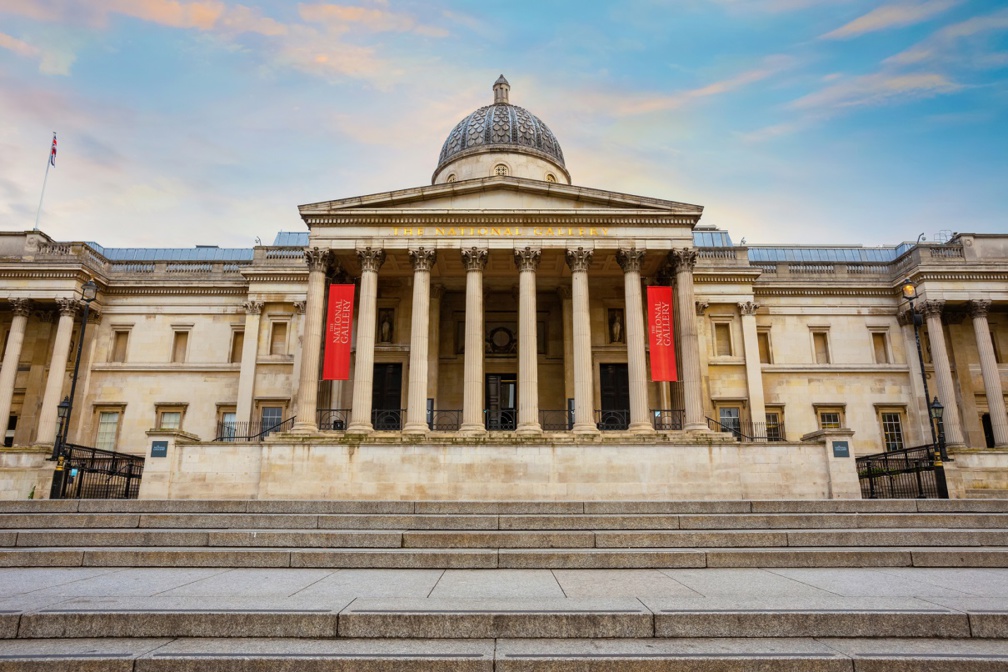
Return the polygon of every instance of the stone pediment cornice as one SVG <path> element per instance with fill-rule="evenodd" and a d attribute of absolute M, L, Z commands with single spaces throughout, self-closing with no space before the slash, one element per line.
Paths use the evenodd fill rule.
<path fill-rule="evenodd" d="M 418 210 L 362 210 L 325 214 L 303 215 L 305 222 L 310 226 L 413 226 L 438 227 L 535 226 L 563 225 L 568 226 L 694 226 L 699 218 L 699 214 L 679 214 L 630 210 L 535 210 L 527 211 L 505 210 Z"/>
<path fill-rule="evenodd" d="M 753 284 L 757 279 L 760 274 L 759 269 L 733 269 L 721 271 L 713 271 L 709 269 L 698 269 L 693 271 L 693 279 L 695 284 L 736 283 L 734 284 Z"/>
<path fill-rule="evenodd" d="M 893 298 L 892 288 L 878 288 L 843 286 L 834 286 L 770 287 L 755 285 L 753 290 L 755 296 L 800 297 L 819 297 L 832 296 L 855 297 L 872 297 Z"/>
<path fill-rule="evenodd" d="M 247 286 L 243 283 L 232 287 L 222 287 L 218 285 L 210 286 L 167 286 L 163 285 L 151 286 L 121 285 L 112 285 L 104 290 L 104 294 L 120 296 L 245 296 L 248 291 Z"/>

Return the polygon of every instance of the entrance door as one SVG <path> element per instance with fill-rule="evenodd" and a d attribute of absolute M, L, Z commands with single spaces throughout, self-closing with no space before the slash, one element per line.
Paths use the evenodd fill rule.
<path fill-rule="evenodd" d="M 986 448 L 994 448 L 995 442 L 990 414 L 988 413 L 984 413 L 981 419 L 985 438 Z"/>
<path fill-rule="evenodd" d="M 600 364 L 600 388 L 601 416 L 598 423 L 600 430 L 619 430 L 626 429 L 629 425 L 629 395 L 628 364 Z"/>
<path fill-rule="evenodd" d="M 375 430 L 397 431 L 401 429 L 402 415 L 401 402 L 403 365 L 399 363 L 379 363 L 374 365 L 374 372 L 372 396 L 372 423 Z"/>
<path fill-rule="evenodd" d="M 486 374 L 485 380 L 486 426 L 487 430 L 498 430 L 513 431 L 516 427 L 516 418 L 517 378 L 516 374 Z"/>

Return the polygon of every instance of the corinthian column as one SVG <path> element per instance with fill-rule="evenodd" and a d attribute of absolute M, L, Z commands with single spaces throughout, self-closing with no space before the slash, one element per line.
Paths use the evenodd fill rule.
<path fill-rule="evenodd" d="M 236 408 L 236 423 L 248 423 L 251 419 L 253 402 L 256 361 L 258 353 L 259 329 L 263 302 L 248 301 L 243 304 L 246 314 L 238 388 L 238 394 Z"/>
<path fill-rule="evenodd" d="M 355 375 L 350 422 L 347 428 L 347 433 L 367 433 L 373 431 L 371 416 L 372 408 L 373 376 L 377 297 L 377 281 L 378 271 L 385 261 L 385 250 L 368 247 L 356 251 L 361 267 L 360 304 L 358 314 L 358 329 L 356 349 Z"/>
<path fill-rule="evenodd" d="M 486 432 L 483 417 L 483 366 L 484 350 L 483 275 L 489 250 L 474 247 L 461 250 L 462 259 L 467 271 L 466 282 L 466 307 L 463 406 L 463 417 L 460 431 L 472 433 Z"/>
<path fill-rule="evenodd" d="M 676 284 L 676 314 L 680 332 L 681 358 L 681 373 L 685 411 L 684 430 L 708 430 L 703 407 L 697 322 L 692 272 L 696 262 L 697 252 L 690 247 L 671 251 L 670 256 L 675 270 Z"/>
<path fill-rule="evenodd" d="M 995 448 L 1008 446 L 1008 418 L 1004 402 L 999 370 L 992 343 L 987 316 L 991 304 L 991 300 L 973 300 L 968 305 L 970 315 L 972 319 L 979 353 L 981 370 L 995 444 Z"/>
<path fill-rule="evenodd" d="M 755 425 L 753 431 L 754 437 L 761 439 L 766 439 L 766 419 L 765 400 L 761 372 L 761 364 L 759 354 L 755 314 L 759 307 L 757 303 L 750 301 L 737 304 L 741 314 L 744 352 L 750 412 L 751 419 Z"/>
<path fill-rule="evenodd" d="M 332 251 L 316 248 L 305 251 L 305 258 L 309 272 L 301 352 L 301 363 L 297 394 L 296 419 L 292 431 L 300 433 L 318 432 L 317 415 L 317 407 L 320 353 L 323 331 L 325 299 L 325 276 Z"/>
<path fill-rule="evenodd" d="M 640 433 L 654 432 L 648 414 L 647 382 L 643 306 L 641 292 L 640 270 L 645 254 L 644 250 L 631 249 L 618 249 L 616 258 L 624 273 L 626 343 L 627 347 L 630 417 L 629 430 Z"/>
<path fill-rule="evenodd" d="M 36 443 L 43 444 L 54 444 L 57 432 L 57 409 L 65 380 L 66 370 L 75 316 L 80 302 L 73 298 L 59 298 L 57 302 L 60 314 L 41 411 L 39 419 Z"/>
<path fill-rule="evenodd" d="M 27 299 L 11 299 L 10 303 L 14 314 L 10 330 L 6 349 L 0 374 L 0 420 L 4 429 L 6 429 L 10 412 L 17 371 L 22 349 L 31 302 Z"/>
<path fill-rule="evenodd" d="M 591 264 L 594 252 L 578 246 L 577 250 L 566 250 L 566 261 L 572 276 L 572 306 L 574 353 L 574 383 L 575 415 L 573 429 L 574 433 L 596 433 L 598 430 L 594 421 L 593 390 L 593 369 L 591 347 L 589 292 L 587 271 Z"/>
<path fill-rule="evenodd" d="M 541 426 L 539 421 L 538 386 L 538 357 L 536 311 L 536 271 L 540 261 L 541 251 L 526 246 L 523 250 L 514 250 L 514 259 L 519 272 L 519 338 L 518 353 L 519 357 L 518 380 L 518 421 L 516 431 L 523 434 L 541 433 Z"/>
<path fill-rule="evenodd" d="M 920 310 L 926 316 L 930 346 L 937 384 L 938 397 L 944 408 L 943 422 L 947 445 L 952 446 L 965 446 L 949 361 L 945 344 L 941 316 L 945 302 L 940 300 L 927 300 L 920 303 Z"/>
<path fill-rule="evenodd" d="M 436 250 L 421 248 L 409 251 L 414 271 L 410 345 L 409 376 L 407 403 L 407 417 L 403 432 L 421 434 L 427 432 L 426 405 L 428 378 L 428 363 L 430 304 L 430 270 L 436 258 Z"/>

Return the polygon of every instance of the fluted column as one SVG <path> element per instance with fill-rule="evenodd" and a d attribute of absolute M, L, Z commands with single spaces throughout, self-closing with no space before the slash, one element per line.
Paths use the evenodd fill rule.
<path fill-rule="evenodd" d="M 557 291 L 561 299 L 561 307 L 563 330 L 564 392 L 563 409 L 567 410 L 567 400 L 574 397 L 573 366 L 573 319 L 572 296 L 571 288 L 567 286 L 560 286 Z"/>
<path fill-rule="evenodd" d="M 238 394 L 236 406 L 236 422 L 244 423 L 250 421 L 253 408 L 254 387 L 259 338 L 261 313 L 264 303 L 256 301 L 248 301 L 243 304 L 246 313 L 238 388 Z"/>
<path fill-rule="evenodd" d="M 439 381 L 440 328 L 441 300 L 444 294 L 444 285 L 433 285 L 430 292 L 430 318 L 428 328 L 428 355 L 427 398 L 437 400 Z"/>
<path fill-rule="evenodd" d="M 57 302 L 60 314 L 42 406 L 38 423 L 37 444 L 53 444 L 56 438 L 58 421 L 57 408 L 60 401 L 64 385 L 74 323 L 79 304 L 75 298 L 59 298 Z"/>
<path fill-rule="evenodd" d="M 640 433 L 654 432 L 648 413 L 646 357 L 643 302 L 642 302 L 640 271 L 645 254 L 644 250 L 632 248 L 617 250 L 617 261 L 624 272 L 625 314 L 630 413 L 629 430 Z"/>
<path fill-rule="evenodd" d="M 475 433 L 485 432 L 483 413 L 483 393 L 484 325 L 483 302 L 483 272 L 487 262 L 488 250 L 473 247 L 461 250 L 462 259 L 467 271 L 466 280 L 466 312 L 464 366 L 463 419 L 460 431 Z"/>
<path fill-rule="evenodd" d="M 596 433 L 598 430 L 594 420 L 593 365 L 592 360 L 588 272 L 593 256 L 593 251 L 578 246 L 577 250 L 566 250 L 566 262 L 571 271 L 574 372 L 575 421 L 573 427 L 574 433 Z"/>
<path fill-rule="evenodd" d="M 326 271 L 331 257 L 331 250 L 314 248 L 305 251 L 305 258 L 309 272 L 301 350 L 301 364 L 297 391 L 296 418 L 292 431 L 300 433 L 318 432 L 317 411 L 320 353 L 324 328 L 325 290 Z"/>
<path fill-rule="evenodd" d="M 766 438 L 766 430 L 765 426 L 766 418 L 765 402 L 758 345 L 758 339 L 755 315 L 760 305 L 752 301 L 737 303 L 741 316 L 744 353 L 751 420 L 754 424 L 753 435 L 758 438 Z"/>
<path fill-rule="evenodd" d="M 1008 446 L 1008 418 L 1004 402 L 999 370 L 991 338 L 987 316 L 991 305 L 991 300 L 973 300 L 968 305 L 970 315 L 972 319 L 978 348 L 982 375 L 994 439 L 996 448 Z"/>
<path fill-rule="evenodd" d="M 944 337 L 941 316 L 945 303 L 941 300 L 927 300 L 920 303 L 920 310 L 926 317 L 932 358 L 938 390 L 937 395 L 944 408 L 943 422 L 946 439 L 948 446 L 965 446 L 949 360 Z"/>
<path fill-rule="evenodd" d="M 403 432 L 421 434 L 427 432 L 426 409 L 428 362 L 430 307 L 430 270 L 436 258 L 435 250 L 421 248 L 409 251 L 414 273 L 409 363 L 410 367 L 407 398 L 407 416 Z"/>
<path fill-rule="evenodd" d="M 538 349 L 536 315 L 536 271 L 540 262 L 541 250 L 528 247 L 514 251 L 514 260 L 519 273 L 518 412 L 516 432 L 523 434 L 533 434 L 542 432 L 539 420 L 538 387 Z"/>
<path fill-rule="evenodd" d="M 374 369 L 374 354 L 377 302 L 377 289 L 378 271 L 385 261 L 385 250 L 368 247 L 357 251 L 357 255 L 361 266 L 360 302 L 358 314 L 358 331 L 356 349 L 355 374 L 350 422 L 347 429 L 347 433 L 365 433 L 373 431 L 371 416 Z"/>
<path fill-rule="evenodd" d="M 27 299 L 10 299 L 13 312 L 13 318 L 9 333 L 7 345 L 0 374 L 0 421 L 6 429 L 11 407 L 14 389 L 28 318 L 31 308 L 31 301 Z"/>
<path fill-rule="evenodd" d="M 681 353 L 681 374 L 685 411 L 684 430 L 707 430 L 702 395 L 699 346 L 692 272 L 696 262 L 696 251 L 691 248 L 682 248 L 669 253 L 675 269 L 677 306 L 676 311 L 680 335 Z"/>

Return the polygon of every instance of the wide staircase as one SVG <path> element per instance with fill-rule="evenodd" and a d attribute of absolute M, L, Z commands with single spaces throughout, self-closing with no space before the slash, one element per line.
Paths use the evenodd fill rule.
<path fill-rule="evenodd" d="M 79 500 L 0 502 L 0 670 L 492 670 L 503 671 L 816 670 L 866 672 L 1008 670 L 1008 500 L 882 500 L 666 502 L 424 502 Z"/>

